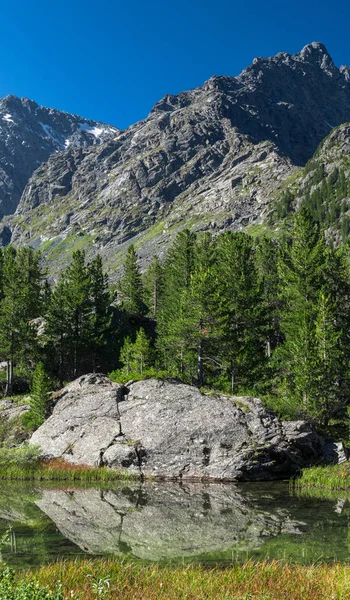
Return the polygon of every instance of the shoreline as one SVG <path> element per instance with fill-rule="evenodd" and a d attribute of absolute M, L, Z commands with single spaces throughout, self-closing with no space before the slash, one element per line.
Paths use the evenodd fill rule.
<path fill-rule="evenodd" d="M 44 599 L 63 600 L 70 598 L 85 600 L 93 600 L 97 597 L 113 600 L 137 599 L 146 598 L 150 600 L 164 599 L 173 600 L 224 600 L 328 600 L 332 598 L 343 600 L 349 597 L 350 585 L 350 565 L 337 563 L 327 564 L 321 563 L 309 566 L 290 564 L 283 561 L 257 562 L 250 560 L 243 563 L 235 563 L 230 566 L 204 566 L 189 564 L 181 566 L 161 565 L 141 565 L 128 560 L 122 561 L 115 559 L 87 559 L 64 561 L 13 575 L 12 583 L 8 580 L 8 590 L 15 594 L 25 586 L 38 585 L 38 595 L 29 597 Z M 41 595 L 45 586 L 47 594 L 52 593 L 57 595 Z M 55 586 L 60 581 L 59 588 Z"/>

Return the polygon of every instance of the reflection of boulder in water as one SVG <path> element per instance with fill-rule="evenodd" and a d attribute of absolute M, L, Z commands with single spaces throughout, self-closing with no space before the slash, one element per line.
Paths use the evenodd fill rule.
<path fill-rule="evenodd" d="M 197 484 L 184 486 L 127 484 L 110 491 L 85 490 L 65 491 L 44 490 L 42 499 L 36 503 L 55 523 L 62 534 L 87 552 L 95 554 L 108 553 L 121 554 L 127 552 L 144 559 L 157 560 L 232 550 L 248 550 L 259 547 L 268 537 L 284 533 L 299 533 L 298 529 L 303 523 L 293 522 L 286 510 L 276 508 L 275 503 L 271 503 L 271 509 L 249 501 L 236 487 L 221 485 L 207 485 Z"/>

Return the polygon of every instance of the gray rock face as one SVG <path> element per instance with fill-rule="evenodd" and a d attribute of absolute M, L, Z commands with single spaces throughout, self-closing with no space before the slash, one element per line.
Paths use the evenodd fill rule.
<path fill-rule="evenodd" d="M 28 438 L 28 433 L 22 428 L 22 416 L 29 411 L 29 404 L 17 404 L 9 400 L 0 400 L 0 444 L 4 443 L 8 446 L 17 446 L 19 445 Z"/>
<path fill-rule="evenodd" d="M 54 153 L 59 152 L 69 147 L 86 147 L 100 143 L 119 131 L 110 126 L 81 118 L 58 110 L 45 108 L 26 98 L 20 98 L 10 95 L 0 100 L 0 216 L 12 214 L 16 209 L 24 188 L 33 172 Z M 3 243 L 8 243 L 8 232 L 4 228 L 1 235 Z M 57 182 L 56 192 L 59 188 L 60 182 Z"/>
<path fill-rule="evenodd" d="M 104 376 L 94 374 L 79 378 L 64 389 L 59 395 L 52 415 L 33 435 L 30 442 L 41 446 L 43 457 L 62 457 L 69 462 L 98 466 L 103 465 L 127 470 L 135 474 L 169 479 L 192 480 L 265 480 L 290 476 L 303 466 L 322 460 L 326 444 L 310 425 L 303 422 L 283 424 L 274 414 L 263 407 L 259 399 L 245 397 L 205 396 L 193 387 L 179 383 L 150 380 L 131 384 L 128 388 L 112 383 Z"/>
<path fill-rule="evenodd" d="M 3 421 L 10 421 L 15 420 L 22 416 L 29 411 L 29 404 L 24 404 L 20 405 L 15 403 L 10 400 L 0 400 L 0 419 L 3 423 Z"/>
<path fill-rule="evenodd" d="M 50 240 L 51 246 L 44 246 L 49 261 L 51 249 L 55 248 L 55 259 L 74 246 L 75 236 L 80 235 L 91 256 L 99 250 L 111 272 L 120 265 L 120 257 L 131 240 L 139 245 L 142 259 L 146 265 L 153 253 L 161 254 L 179 229 L 186 225 L 198 230 L 241 229 L 262 219 L 281 184 L 293 171 L 296 165 L 303 165 L 311 156 L 320 142 L 333 127 L 350 119 L 350 85 L 348 68 L 337 69 L 323 44 L 313 43 L 294 56 L 282 52 L 268 59 L 258 58 L 237 77 L 212 77 L 202 87 L 175 95 L 168 95 L 155 105 L 149 116 L 108 141 L 102 147 L 79 150 L 73 147 L 54 156 L 34 173 L 24 192 L 16 215 L 11 222 L 14 244 L 29 243 L 37 247 Z"/>

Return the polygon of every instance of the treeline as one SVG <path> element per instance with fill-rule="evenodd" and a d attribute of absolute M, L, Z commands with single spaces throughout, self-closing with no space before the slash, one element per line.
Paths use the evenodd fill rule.
<path fill-rule="evenodd" d="M 283 219 L 294 212 L 300 196 L 303 198 L 302 203 L 311 213 L 314 220 L 320 224 L 324 229 L 330 228 L 340 232 L 343 240 L 349 237 L 350 229 L 350 217 L 348 213 L 348 198 L 350 194 L 350 180 L 348 176 L 349 166 L 347 157 L 343 157 L 343 166 L 334 168 L 332 172 L 328 174 L 324 166 L 311 159 L 304 168 L 303 173 L 306 183 L 301 187 L 285 189 L 276 203 L 274 211 L 271 215 L 271 221 L 278 219 Z"/>
<path fill-rule="evenodd" d="M 263 395 L 271 406 L 287 417 L 308 417 L 326 428 L 330 422 L 346 422 L 350 387 L 350 279 L 348 246 L 336 249 L 326 243 L 324 233 L 304 206 L 296 216 L 294 228 L 290 238 L 280 243 L 267 238 L 254 239 L 247 234 L 227 232 L 213 238 L 210 234 L 196 235 L 188 231 L 179 233 L 162 266 L 156 258 L 142 281 L 133 247 L 129 248 L 124 278 L 121 283 L 126 309 L 141 317 L 147 313 L 156 321 L 155 335 L 148 344 L 143 329 L 139 330 L 134 343 L 128 337 L 121 351 L 123 366 L 115 375 L 120 377 L 125 372 L 134 376 L 150 366 L 186 382 L 234 393 L 249 393 Z"/>
<path fill-rule="evenodd" d="M 348 248 L 335 249 L 326 244 L 324 234 L 307 209 L 302 207 L 296 218 L 291 238 L 280 243 L 267 238 L 254 239 L 247 234 L 227 232 L 214 237 L 209 234 L 195 234 L 186 230 L 179 233 L 163 264 L 155 257 L 145 275 L 141 274 L 135 249 L 130 245 L 125 260 L 123 276 L 116 286 L 110 288 L 99 256 L 87 264 L 83 251 L 75 252 L 70 265 L 52 288 L 40 267 L 40 256 L 29 248 L 19 249 L 7 248 L 1 253 L 0 302 L 0 347 L 2 359 L 9 363 L 7 387 L 11 391 L 11 365 L 15 365 L 16 380 L 29 381 L 38 362 L 42 361 L 47 372 L 58 385 L 88 371 L 112 372 L 113 379 L 122 381 L 149 376 L 175 377 L 185 382 L 236 394 L 259 394 L 284 416 L 310 418 L 325 428 L 332 422 L 346 422 L 350 377 L 350 281 Z"/>
<path fill-rule="evenodd" d="M 40 265 L 41 256 L 31 248 L 22 248 L 17 250 L 9 246 L 0 253 L 0 357 L 7 362 L 7 372 L 5 394 L 11 394 L 15 385 L 15 391 L 22 391 L 31 380 L 36 366 L 41 360 L 45 365 L 49 374 L 58 385 L 85 372 L 95 370 L 103 363 L 112 317 L 110 305 L 111 297 L 106 276 L 103 272 L 101 259 L 98 255 L 91 263 L 86 264 L 84 252 L 76 252 L 70 265 L 53 288 L 49 284 L 45 274 Z M 14 367 L 16 376 L 12 376 Z"/>

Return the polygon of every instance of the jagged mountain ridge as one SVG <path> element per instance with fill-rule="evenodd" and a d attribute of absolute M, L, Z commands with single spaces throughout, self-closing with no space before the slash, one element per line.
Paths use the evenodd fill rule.
<path fill-rule="evenodd" d="M 218 231 L 229 228 L 235 230 L 260 222 L 269 211 L 271 202 L 290 174 L 309 159 L 322 139 L 336 126 L 350 119 L 350 71 L 348 67 L 337 69 L 323 44 L 311 43 L 294 56 L 282 52 L 268 59 L 258 58 L 237 77 L 213 77 L 199 88 L 164 98 L 156 104 L 147 118 L 115 136 L 99 147 L 81 148 L 68 147 L 65 151 L 53 155 L 36 170 L 26 187 L 16 213 L 11 222 L 13 243 L 41 247 L 51 263 L 64 263 L 67 252 L 77 247 L 86 247 L 90 256 L 98 251 L 103 255 L 110 271 L 117 269 L 128 244 L 133 241 L 145 263 L 154 252 L 161 254 L 176 232 L 186 225 L 197 229 Z"/>
<path fill-rule="evenodd" d="M 100 143 L 119 131 L 116 128 L 61 111 L 40 106 L 31 100 L 10 95 L 0 100 L 0 215 L 12 214 L 16 209 L 24 188 L 33 172 L 41 163 L 46 162 L 51 154 L 59 152 L 68 147 L 84 147 Z"/>

